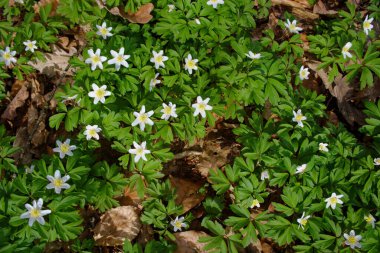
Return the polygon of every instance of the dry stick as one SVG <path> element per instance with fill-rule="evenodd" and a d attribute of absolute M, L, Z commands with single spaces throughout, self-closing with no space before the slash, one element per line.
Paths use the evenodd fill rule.
<path fill-rule="evenodd" d="M 33 128 L 32 132 L 29 137 L 28 140 L 27 145 L 27 149 L 29 149 L 31 144 L 31 142 L 37 130 L 40 123 L 44 120 L 46 116 L 46 112 L 49 107 L 49 104 L 52 99 L 53 99 L 58 87 L 58 85 L 54 85 L 54 87 L 49 98 L 45 101 L 45 105 L 40 113 L 40 115 L 36 123 Z M 64 72 L 58 81 L 58 84 L 66 77 L 67 73 L 67 72 L 71 67 L 70 63 L 68 63 L 68 64 L 64 70 Z M 83 50 L 84 46 L 76 53 L 77 58 L 80 55 Z"/>

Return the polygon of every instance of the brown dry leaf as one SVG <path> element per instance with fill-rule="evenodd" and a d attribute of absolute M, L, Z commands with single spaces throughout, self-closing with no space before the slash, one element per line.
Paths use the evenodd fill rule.
<path fill-rule="evenodd" d="M 13 147 L 17 147 L 22 149 L 21 150 L 14 154 L 13 157 L 18 164 L 30 164 L 32 160 L 32 153 L 30 152 L 26 152 L 27 147 L 28 143 L 29 134 L 28 133 L 27 127 L 19 127 L 16 133 L 15 140 L 13 143 Z"/>
<path fill-rule="evenodd" d="M 313 13 L 324 15 L 331 16 L 337 14 L 337 11 L 333 10 L 327 10 L 327 9 L 323 1 L 321 0 L 319 0 L 313 7 Z"/>
<path fill-rule="evenodd" d="M 154 240 L 154 232 L 153 228 L 149 225 L 145 224 L 143 224 L 141 228 L 140 232 L 136 240 L 139 245 L 144 246 L 150 241 Z"/>
<path fill-rule="evenodd" d="M 32 66 L 41 72 L 41 73 L 46 75 L 51 78 L 58 77 L 62 76 L 63 72 L 66 75 L 73 75 L 73 71 L 69 71 L 65 73 L 65 69 L 68 67 L 70 58 L 77 52 L 76 48 L 72 47 L 70 48 L 69 52 L 66 51 L 59 47 L 53 44 L 52 49 L 52 53 L 47 53 L 45 54 L 46 60 L 45 62 L 37 61 L 38 62 L 32 61 L 28 62 L 28 64 Z"/>
<path fill-rule="evenodd" d="M 52 4 L 51 12 L 50 12 L 49 16 L 54 16 L 56 13 L 57 8 L 59 4 L 59 0 L 41 0 L 37 2 L 39 3 L 35 3 L 33 7 L 34 10 L 36 14 L 39 14 L 39 10 L 49 4 Z"/>
<path fill-rule="evenodd" d="M 292 8 L 292 13 L 299 19 L 303 19 L 303 20 L 307 19 L 312 20 L 319 19 L 319 15 L 307 10 L 298 8 Z"/>
<path fill-rule="evenodd" d="M 203 183 L 199 181 L 195 182 L 191 180 L 182 179 L 177 177 L 174 177 L 170 175 L 169 178 L 171 183 L 176 190 L 177 196 L 176 200 L 176 204 L 179 205 L 181 204 L 183 207 L 183 213 L 185 213 L 202 202 L 205 197 L 205 194 L 201 194 L 197 191 L 203 186 Z"/>
<path fill-rule="evenodd" d="M 210 251 L 207 251 L 203 250 L 203 249 L 205 245 L 206 244 L 198 242 L 199 238 L 209 236 L 209 235 L 202 231 L 198 231 L 190 230 L 189 231 L 174 233 L 174 235 L 176 238 L 177 249 L 176 249 L 175 253 L 206 253 Z"/>
<path fill-rule="evenodd" d="M 17 115 L 17 114 L 16 110 L 24 105 L 26 100 L 28 99 L 29 95 L 28 89 L 27 89 L 26 85 L 25 85 L 21 87 L 21 88 L 13 99 L 7 107 L 2 116 L 1 115 L 2 120 L 8 120 L 10 121 L 14 119 Z"/>
<path fill-rule="evenodd" d="M 262 241 L 261 244 L 263 253 L 273 253 L 275 252 L 273 248 L 269 243 Z"/>
<path fill-rule="evenodd" d="M 9 6 L 11 7 L 15 6 L 15 1 L 13 0 L 9 0 Z"/>
<path fill-rule="evenodd" d="M 94 230 L 94 237 L 96 245 L 105 246 L 113 246 L 122 245 L 125 239 L 132 241 L 139 233 L 142 225 L 141 224 L 139 215 L 135 208 L 131 206 L 122 206 L 113 208 L 108 211 L 102 215 L 99 222 L 96 226 Z"/>
<path fill-rule="evenodd" d="M 306 9 L 310 9 L 311 7 L 311 6 L 307 0 L 273 0 L 271 1 L 273 5 L 282 5 L 291 7 L 295 8 Z"/>
<path fill-rule="evenodd" d="M 27 85 L 29 83 L 25 80 L 20 80 L 16 79 L 11 88 L 10 96 L 15 97 L 19 91 L 22 87 Z"/>

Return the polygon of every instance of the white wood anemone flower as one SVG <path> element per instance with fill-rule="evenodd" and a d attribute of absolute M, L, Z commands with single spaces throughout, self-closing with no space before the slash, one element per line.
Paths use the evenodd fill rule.
<path fill-rule="evenodd" d="M 246 54 L 245 55 L 249 58 L 253 60 L 258 59 L 262 58 L 261 57 L 261 54 L 259 53 L 256 54 L 251 51 L 250 51 Z"/>
<path fill-rule="evenodd" d="M 260 206 L 259 200 L 255 199 L 253 199 L 253 200 L 250 207 L 251 209 L 256 207 L 259 208 Z"/>
<path fill-rule="evenodd" d="M 33 53 L 34 53 L 34 50 L 37 49 L 36 42 L 35 40 L 33 41 L 28 40 L 22 43 L 25 45 L 25 51 L 29 51 Z"/>
<path fill-rule="evenodd" d="M 328 144 L 326 143 L 319 143 L 319 151 L 326 152 L 327 152 L 330 150 L 326 147 L 328 147 Z"/>
<path fill-rule="evenodd" d="M 57 140 L 56 143 L 58 147 L 54 148 L 53 150 L 54 152 L 58 152 L 61 159 L 63 159 L 66 155 L 68 156 L 72 156 L 73 154 L 73 152 L 71 152 L 77 148 L 75 145 L 70 145 L 70 139 L 66 139 L 64 143 L 60 142 L 62 141 Z"/>
<path fill-rule="evenodd" d="M 145 105 L 143 105 L 140 111 L 141 112 L 135 112 L 133 113 L 136 118 L 132 123 L 132 127 L 133 126 L 139 125 L 141 131 L 144 131 L 146 123 L 147 124 L 152 126 L 154 123 L 150 118 L 154 113 L 154 111 L 145 112 Z"/>
<path fill-rule="evenodd" d="M 303 164 L 301 165 L 296 168 L 296 170 L 295 174 L 303 174 L 307 167 L 307 164 Z"/>
<path fill-rule="evenodd" d="M 297 21 L 295 20 L 294 19 L 291 23 L 289 19 L 287 19 L 287 23 L 286 21 L 285 25 L 291 33 L 297 33 L 297 35 L 300 31 L 304 30 L 300 27 L 297 27 Z"/>
<path fill-rule="evenodd" d="M 169 105 L 168 105 L 164 103 L 162 104 L 163 108 L 161 111 L 164 114 L 161 117 L 161 119 L 167 120 L 171 117 L 177 118 L 179 116 L 176 113 L 176 105 L 171 102 L 169 102 Z"/>
<path fill-rule="evenodd" d="M 94 104 L 96 104 L 100 101 L 101 103 L 105 103 L 105 97 L 111 95 L 111 92 L 106 90 L 107 88 L 107 86 L 105 85 L 101 85 L 103 86 L 99 87 L 94 83 L 93 82 L 92 87 L 93 91 L 89 92 L 88 95 L 89 97 L 94 98 Z"/>
<path fill-rule="evenodd" d="M 308 221 L 308 220 L 311 216 L 309 215 L 305 217 L 305 213 L 304 211 L 301 217 L 302 218 L 298 218 L 297 221 L 299 224 L 298 228 L 302 227 L 303 230 L 305 225 L 306 227 L 306 225 Z"/>
<path fill-rule="evenodd" d="M 374 161 L 374 165 L 376 165 L 376 166 L 380 165 L 380 158 L 375 158 Z"/>
<path fill-rule="evenodd" d="M 213 107 L 207 104 L 209 103 L 210 98 L 206 98 L 204 101 L 201 96 L 197 96 L 197 102 L 193 104 L 192 105 L 192 106 L 195 110 L 193 115 L 196 116 L 200 114 L 201 114 L 202 118 L 205 118 L 206 116 L 206 110 L 212 110 Z"/>
<path fill-rule="evenodd" d="M 182 231 L 182 228 L 186 228 L 187 226 L 187 224 L 183 222 L 185 218 L 183 217 L 179 217 L 177 216 L 174 221 L 173 219 L 170 223 L 173 227 L 173 231 L 175 232 L 180 231 Z"/>
<path fill-rule="evenodd" d="M 85 132 L 84 130 L 84 135 L 86 135 L 86 139 L 89 140 L 92 138 L 97 139 L 95 140 L 99 140 L 99 134 L 98 134 L 102 129 L 97 126 L 99 125 L 87 125 L 86 128 Z"/>
<path fill-rule="evenodd" d="M 25 204 L 25 206 L 28 211 L 22 214 L 21 214 L 20 218 L 23 219 L 29 219 L 29 221 L 28 223 L 30 227 L 32 226 L 35 221 L 36 221 L 42 225 L 46 224 L 45 223 L 43 216 L 47 215 L 51 213 L 51 210 L 42 210 L 43 202 L 42 198 L 39 198 L 37 202 L 34 200 L 33 199 L 32 205 L 28 204 Z"/>
<path fill-rule="evenodd" d="M 168 7 L 168 11 L 169 13 L 175 10 L 176 9 L 175 5 L 171 4 L 169 4 Z"/>
<path fill-rule="evenodd" d="M 369 215 L 364 216 L 364 220 L 368 223 L 366 224 L 369 224 L 373 227 L 371 228 L 375 228 L 376 225 L 375 224 L 376 220 L 373 215 L 369 214 Z"/>
<path fill-rule="evenodd" d="M 164 60 L 165 61 L 167 61 L 169 59 L 168 57 L 163 55 L 163 50 L 160 50 L 157 54 L 157 52 L 153 50 L 152 52 L 153 56 L 149 61 L 155 64 L 155 68 L 158 69 L 161 67 L 165 68 Z"/>
<path fill-rule="evenodd" d="M 159 73 L 156 73 L 154 78 L 153 79 L 152 78 L 150 82 L 150 86 L 149 90 L 152 91 L 152 89 L 156 87 L 157 83 L 158 84 L 162 82 L 158 79 Z"/>
<path fill-rule="evenodd" d="M 303 121 L 307 119 L 307 117 L 305 117 L 302 113 L 301 109 L 300 108 L 297 112 L 293 111 L 293 114 L 294 116 L 292 120 L 293 122 L 297 122 L 298 126 L 302 127 L 300 128 L 304 127 L 302 120 Z"/>
<path fill-rule="evenodd" d="M 263 182 L 265 179 L 269 179 L 270 177 L 269 178 L 269 174 L 268 170 L 265 170 L 261 172 L 261 177 L 260 177 Z"/>
<path fill-rule="evenodd" d="M 299 76 L 301 81 L 307 79 L 305 80 L 309 79 L 308 77 L 310 73 L 308 68 L 306 68 L 303 66 L 302 65 L 299 72 Z"/>
<path fill-rule="evenodd" d="M 368 15 L 366 15 L 366 17 L 363 23 L 363 29 L 366 35 L 368 35 L 371 30 L 372 30 L 373 26 L 371 23 L 372 23 L 373 19 L 373 18 L 368 19 Z"/>
<path fill-rule="evenodd" d="M 349 234 L 344 233 L 344 238 L 346 239 L 345 244 L 349 246 L 350 246 L 351 249 L 357 248 L 361 248 L 360 240 L 362 239 L 362 236 L 358 235 L 356 235 L 354 230 L 351 230 Z"/>
<path fill-rule="evenodd" d="M 197 70 L 198 69 L 197 65 L 198 59 L 192 59 L 192 58 L 191 54 L 188 54 L 187 58 L 185 60 L 185 70 L 187 70 L 191 75 L 193 72 L 193 70 Z"/>
<path fill-rule="evenodd" d="M 88 57 L 85 61 L 86 64 L 91 64 L 91 70 L 94 71 L 97 67 L 102 70 L 103 68 L 103 64 L 101 64 L 107 60 L 107 57 L 99 55 L 101 54 L 101 53 L 100 49 L 97 49 L 94 54 L 94 52 L 93 49 L 90 49 L 86 52 L 88 52 L 89 58 Z"/>
<path fill-rule="evenodd" d="M 59 170 L 56 170 L 54 174 L 54 177 L 50 175 L 47 176 L 47 179 L 51 182 L 45 187 L 48 189 L 54 189 L 55 191 L 55 193 L 60 194 L 62 189 L 69 189 L 70 187 L 70 185 L 66 183 L 70 178 L 70 176 L 68 175 L 63 176 L 65 177 L 61 177 L 61 174 Z"/>
<path fill-rule="evenodd" d="M 326 204 L 326 208 L 329 208 L 331 206 L 332 209 L 335 209 L 337 204 L 343 204 L 343 202 L 340 198 L 344 197 L 342 196 L 344 195 L 336 195 L 335 191 L 334 193 L 332 193 L 331 197 L 330 197 L 326 199 L 325 200 Z"/>
<path fill-rule="evenodd" d="M 212 5 L 213 8 L 217 8 L 218 4 L 222 5 L 223 3 L 224 5 L 224 0 L 209 0 L 207 3 L 207 5 Z"/>
<path fill-rule="evenodd" d="M 115 58 L 109 60 L 108 63 L 108 64 L 112 65 L 113 63 L 115 66 L 116 71 L 120 70 L 120 67 L 123 66 L 127 68 L 130 66 L 126 60 L 130 58 L 130 55 L 124 55 L 124 47 L 120 48 L 119 52 L 117 52 L 113 50 L 110 51 L 111 55 Z"/>
<path fill-rule="evenodd" d="M 147 161 L 147 159 L 145 155 L 151 153 L 150 150 L 146 149 L 146 143 L 145 141 L 140 144 L 142 145 L 140 145 L 134 141 L 133 143 L 133 147 L 134 145 L 135 149 L 129 149 L 128 153 L 136 155 L 135 156 L 134 161 L 136 164 L 140 159 L 144 159 L 142 160 Z"/>
<path fill-rule="evenodd" d="M 12 51 L 11 52 L 10 47 L 6 47 L 5 50 L 0 50 L 0 62 L 4 62 L 7 67 L 9 67 L 12 63 L 16 63 L 17 61 L 17 60 L 14 56 L 16 55 L 16 51 Z"/>
<path fill-rule="evenodd" d="M 35 166 L 36 165 L 33 165 L 29 166 L 25 166 L 25 173 L 30 174 L 32 174 L 34 170 Z"/>
<path fill-rule="evenodd" d="M 352 58 L 352 54 L 349 51 L 352 46 L 352 43 L 351 42 L 347 42 L 343 48 L 342 49 L 343 58 L 346 59 L 346 57 L 351 58 Z"/>
<path fill-rule="evenodd" d="M 197 25 L 201 25 L 201 23 L 199 19 L 198 18 L 194 19 L 194 20 Z"/>
<path fill-rule="evenodd" d="M 24 4 L 24 0 L 15 0 L 15 3 L 22 4 Z"/>
<path fill-rule="evenodd" d="M 103 39 L 107 39 L 107 37 L 111 37 L 113 34 L 109 32 L 114 28 L 110 27 L 107 27 L 106 22 L 103 22 L 101 26 L 100 25 L 96 25 L 96 26 L 98 30 L 96 33 L 97 35 L 102 36 Z"/>

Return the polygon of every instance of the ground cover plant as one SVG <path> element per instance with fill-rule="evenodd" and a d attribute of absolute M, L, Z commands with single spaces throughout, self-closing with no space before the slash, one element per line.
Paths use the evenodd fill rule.
<path fill-rule="evenodd" d="M 333 252 L 378 252 L 380 248 L 380 171 L 379 125 L 380 121 L 380 44 L 379 37 L 380 1 L 372 1 L 198 0 L 123 0 L 43 0 L 0 0 L 0 88 L 1 110 L 0 141 L 0 252 Z"/>

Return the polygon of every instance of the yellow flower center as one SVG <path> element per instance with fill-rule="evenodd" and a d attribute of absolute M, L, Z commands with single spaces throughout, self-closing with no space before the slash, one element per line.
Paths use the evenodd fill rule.
<path fill-rule="evenodd" d="M 96 134 L 96 130 L 94 129 L 90 129 L 88 132 L 90 136 L 95 136 Z"/>
<path fill-rule="evenodd" d="M 331 205 L 332 204 L 336 204 L 337 202 L 337 198 L 335 197 L 331 197 L 330 200 Z"/>
<path fill-rule="evenodd" d="M 189 69 L 190 67 L 190 69 L 195 67 L 196 64 L 195 63 L 193 60 L 189 60 L 187 63 Z"/>
<path fill-rule="evenodd" d="M 62 153 L 66 153 L 69 152 L 70 148 L 70 146 L 68 144 L 64 143 L 60 146 L 60 148 Z"/>
<path fill-rule="evenodd" d="M 102 35 L 107 35 L 108 31 L 106 28 L 102 28 L 101 27 L 100 32 Z"/>
<path fill-rule="evenodd" d="M 179 221 L 176 221 L 175 223 L 175 227 L 179 229 L 181 229 L 182 225 L 183 224 Z"/>
<path fill-rule="evenodd" d="M 95 54 L 92 58 L 93 63 L 96 63 L 100 62 L 100 57 L 96 55 Z"/>
<path fill-rule="evenodd" d="M 363 27 L 366 29 L 370 29 L 370 24 L 371 26 L 370 22 L 366 21 L 365 23 L 364 21 Z"/>
<path fill-rule="evenodd" d="M 63 180 L 59 178 L 60 179 L 55 179 L 53 180 L 53 184 L 54 186 L 60 188 L 58 187 L 62 187 L 63 183 Z"/>
<path fill-rule="evenodd" d="M 148 118 L 148 116 L 144 113 L 145 114 L 141 114 L 139 117 L 139 121 L 142 122 L 146 122 Z"/>
<path fill-rule="evenodd" d="M 301 72 L 301 76 L 304 77 L 306 77 L 307 73 L 306 75 L 306 70 L 302 70 Z"/>
<path fill-rule="evenodd" d="M 3 58 L 7 60 L 11 59 L 11 57 L 10 53 L 6 53 L 6 51 L 3 55 Z"/>
<path fill-rule="evenodd" d="M 290 31 L 295 30 L 296 30 L 296 25 L 292 24 L 289 25 L 289 30 L 292 30 Z"/>
<path fill-rule="evenodd" d="M 38 209 L 33 208 L 30 212 L 30 216 L 33 218 L 37 218 L 40 217 L 40 210 Z"/>
<path fill-rule="evenodd" d="M 376 158 L 375 161 L 375 163 L 380 163 L 380 158 Z"/>
<path fill-rule="evenodd" d="M 172 108 L 169 106 L 168 106 L 164 108 L 164 113 L 168 115 L 170 115 L 172 111 Z"/>
<path fill-rule="evenodd" d="M 259 205 L 259 201 L 256 199 L 255 198 L 252 202 L 251 208 L 252 207 Z"/>
<path fill-rule="evenodd" d="M 28 46 L 30 49 L 33 49 L 34 45 L 33 43 L 29 43 Z"/>
<path fill-rule="evenodd" d="M 96 97 L 99 98 L 103 98 L 105 95 L 105 91 L 102 89 L 98 89 L 95 93 Z"/>
<path fill-rule="evenodd" d="M 160 56 L 156 56 L 155 60 L 156 62 L 161 63 L 163 59 L 163 56 L 159 55 Z"/>
<path fill-rule="evenodd" d="M 343 47 L 342 51 L 346 53 L 350 50 L 346 47 Z"/>
<path fill-rule="evenodd" d="M 212 3 L 217 3 L 217 0 L 211 0 Z"/>
<path fill-rule="evenodd" d="M 308 221 L 306 220 L 308 219 L 301 219 L 300 222 L 301 225 L 304 226 L 306 225 Z"/>
<path fill-rule="evenodd" d="M 302 121 L 302 118 L 303 116 L 304 115 L 300 114 L 295 117 L 296 119 L 296 121 Z"/>
<path fill-rule="evenodd" d="M 120 63 L 121 62 L 124 60 L 122 56 L 120 55 L 118 56 L 117 57 L 116 61 Z"/>
<path fill-rule="evenodd" d="M 206 107 L 205 104 L 202 103 L 198 105 L 199 110 L 200 110 L 204 111 Z"/>
<path fill-rule="evenodd" d="M 356 244 L 357 240 L 356 240 L 355 236 L 352 236 L 350 235 L 347 240 L 350 244 Z"/>
<path fill-rule="evenodd" d="M 367 223 L 371 223 L 373 220 L 374 219 L 370 216 L 366 216 L 365 219 Z"/>
<path fill-rule="evenodd" d="M 144 150 L 144 149 L 140 147 L 141 148 L 137 148 L 136 153 L 136 154 L 141 156 L 142 154 L 143 156 Z"/>

